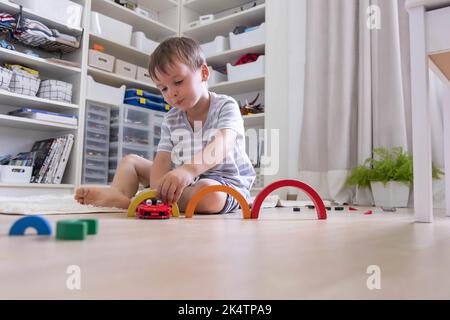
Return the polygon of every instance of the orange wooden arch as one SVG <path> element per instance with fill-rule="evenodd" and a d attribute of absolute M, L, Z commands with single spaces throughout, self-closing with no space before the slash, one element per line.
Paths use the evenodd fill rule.
<path fill-rule="evenodd" d="M 206 195 L 213 192 L 224 192 L 232 196 L 237 200 L 240 205 L 242 209 L 244 219 L 251 219 L 251 214 L 250 209 L 248 203 L 244 197 L 236 190 L 228 186 L 220 185 L 215 185 L 211 186 L 204 187 L 194 195 L 189 202 L 186 209 L 185 218 L 192 218 L 196 207 L 199 201 Z"/>

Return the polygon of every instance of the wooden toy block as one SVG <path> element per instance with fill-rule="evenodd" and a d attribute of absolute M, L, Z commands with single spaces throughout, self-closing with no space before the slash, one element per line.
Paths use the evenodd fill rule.
<path fill-rule="evenodd" d="M 57 222 L 56 229 L 56 238 L 62 240 L 84 240 L 88 232 L 88 223 L 83 221 L 77 220 L 61 220 Z"/>
<path fill-rule="evenodd" d="M 157 191 L 155 190 L 144 190 L 135 196 L 131 202 L 128 208 L 128 211 L 127 216 L 130 217 L 135 217 L 136 215 L 136 210 L 139 205 L 146 200 L 156 198 L 157 196 Z M 172 205 L 172 217 L 179 217 L 179 209 L 177 204 L 176 203 Z"/>
<path fill-rule="evenodd" d="M 27 216 L 17 220 L 11 227 L 9 231 L 9 236 L 21 236 L 25 235 L 26 228 L 31 228 L 35 229 L 38 235 L 51 235 L 52 229 L 50 224 L 47 219 L 40 216 Z"/>
<path fill-rule="evenodd" d="M 244 219 L 251 219 L 251 214 L 250 209 L 248 203 L 245 199 L 239 192 L 232 188 L 228 186 L 220 185 L 215 185 L 213 186 L 208 186 L 200 190 L 192 197 L 187 206 L 185 216 L 187 218 L 192 218 L 193 214 L 194 214 L 195 208 L 199 201 L 206 195 L 213 192 L 224 192 L 232 196 L 237 200 L 240 205 L 242 209 Z"/>
<path fill-rule="evenodd" d="M 308 185 L 297 180 L 280 180 L 269 185 L 264 188 L 256 197 L 253 204 L 251 212 L 251 219 L 258 219 L 261 206 L 265 198 L 273 191 L 282 187 L 295 187 L 303 191 L 310 197 L 314 204 L 318 215 L 318 220 L 323 220 L 327 219 L 327 215 L 325 206 L 322 200 L 316 191 Z"/>
<path fill-rule="evenodd" d="M 87 224 L 87 234 L 90 235 L 94 235 L 98 233 L 98 228 L 99 222 L 98 224 L 98 219 L 79 219 L 76 221 L 86 222 Z"/>

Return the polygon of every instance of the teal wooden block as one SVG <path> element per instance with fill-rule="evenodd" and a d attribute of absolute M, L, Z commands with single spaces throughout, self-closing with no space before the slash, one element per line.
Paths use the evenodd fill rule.
<path fill-rule="evenodd" d="M 88 232 L 88 223 L 83 221 L 75 220 L 59 220 L 56 225 L 56 238 L 60 240 L 84 240 Z"/>

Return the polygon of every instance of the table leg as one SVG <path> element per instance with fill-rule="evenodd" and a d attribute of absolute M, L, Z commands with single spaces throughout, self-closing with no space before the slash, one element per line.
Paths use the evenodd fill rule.
<path fill-rule="evenodd" d="M 424 7 L 416 7 L 409 10 L 410 18 L 411 78 L 412 108 L 413 153 L 414 161 L 414 200 L 415 218 L 416 222 L 433 222 L 433 217 L 432 179 L 431 170 L 431 134 L 430 113 L 428 101 L 428 60 L 426 48 L 426 36 L 425 13 Z"/>
<path fill-rule="evenodd" d="M 444 142 L 444 148 L 445 170 L 445 187 L 446 209 L 446 213 L 450 218 L 450 83 L 447 82 L 445 91 L 444 95 L 443 112 L 443 120 Z"/>

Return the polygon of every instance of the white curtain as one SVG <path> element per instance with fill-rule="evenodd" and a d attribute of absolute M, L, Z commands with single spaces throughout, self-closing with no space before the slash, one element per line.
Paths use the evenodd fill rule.
<path fill-rule="evenodd" d="M 408 15 L 404 7 L 404 0 L 307 0 L 306 40 L 305 92 L 302 122 L 300 127 L 299 166 L 299 178 L 317 189 L 322 197 L 342 203 L 373 204 L 370 190 L 355 190 L 344 185 L 350 170 L 372 154 L 372 148 L 401 146 L 407 150 L 412 150 L 411 117 Z M 442 168 L 442 118 L 439 114 L 439 98 L 432 101 L 433 116 L 437 125 L 433 124 L 433 148 L 434 162 Z M 380 29 L 369 29 L 367 22 L 370 17 L 367 12 L 368 6 L 375 6 L 380 9 Z M 431 89 L 438 87 L 433 77 L 429 84 Z M 439 202 L 443 200 L 440 192 Z"/>

